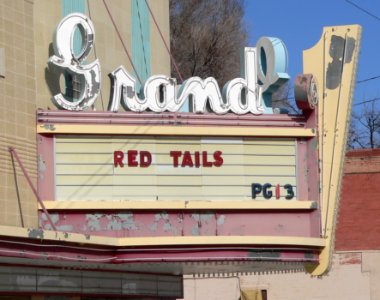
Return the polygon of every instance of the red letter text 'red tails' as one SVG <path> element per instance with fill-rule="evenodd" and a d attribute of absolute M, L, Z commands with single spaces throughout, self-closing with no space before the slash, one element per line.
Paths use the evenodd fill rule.
<path fill-rule="evenodd" d="M 172 166 L 175 168 L 181 167 L 184 168 L 198 168 L 202 167 L 207 168 L 214 167 L 218 167 L 222 166 L 224 162 L 221 151 L 216 151 L 212 154 L 210 154 L 206 151 L 197 151 L 193 152 L 187 151 L 178 151 L 174 150 L 169 152 L 169 156 L 172 157 Z M 114 151 L 114 166 L 123 168 L 124 166 L 123 160 L 126 155 L 126 163 L 128 167 L 137 167 L 146 168 L 152 165 L 152 154 L 148 151 L 129 150 L 126 152 L 118 151 Z"/>

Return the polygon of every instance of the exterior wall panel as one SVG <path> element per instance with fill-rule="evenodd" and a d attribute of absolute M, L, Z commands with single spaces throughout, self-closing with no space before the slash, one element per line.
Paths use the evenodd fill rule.
<path fill-rule="evenodd" d="M 37 203 L 17 163 L 13 163 L 7 147 L 14 147 L 23 161 L 32 181 L 36 185 L 37 181 L 36 136 L 33 128 L 35 123 L 36 93 L 35 45 L 34 40 L 35 33 L 34 20 L 34 3 L 29 1 L 0 1 L 0 16 L 1 20 L 0 33 L 0 48 L 4 48 L 4 59 L 6 67 L 5 77 L 0 77 L 0 103 L 1 107 L 0 124 L 0 154 L 1 162 L 0 179 L 1 183 L 0 188 L 0 224 L 18 226 L 37 226 Z"/>

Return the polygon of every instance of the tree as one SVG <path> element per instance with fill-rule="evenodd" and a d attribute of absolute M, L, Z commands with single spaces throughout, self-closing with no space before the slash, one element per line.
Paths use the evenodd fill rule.
<path fill-rule="evenodd" d="M 290 86 L 289 82 L 280 87 L 279 89 L 272 94 L 272 106 L 275 110 L 278 109 L 280 110 L 285 109 L 290 114 L 301 114 L 301 113 L 300 109 L 296 105 L 293 93 L 294 88 Z"/>
<path fill-rule="evenodd" d="M 246 46 L 247 36 L 243 18 L 244 13 L 243 8 L 243 0 L 170 0 L 170 19 L 171 41 L 171 50 L 179 68 L 181 74 L 184 79 L 190 77 L 197 76 L 204 78 L 212 76 L 217 80 L 220 86 L 223 86 L 227 81 L 240 76 L 240 52 Z M 172 69 L 172 77 L 180 78 L 174 67 Z"/>
<path fill-rule="evenodd" d="M 352 117 L 352 121 L 350 127 L 349 138 L 348 143 L 348 147 L 352 149 L 355 148 L 375 148 L 380 147 L 380 111 L 376 107 L 373 101 L 370 105 L 366 105 L 361 112 L 353 112 Z"/>

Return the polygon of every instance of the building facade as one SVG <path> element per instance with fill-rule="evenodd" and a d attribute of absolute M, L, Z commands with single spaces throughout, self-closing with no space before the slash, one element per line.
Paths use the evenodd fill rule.
<path fill-rule="evenodd" d="M 97 58 L 102 62 L 102 90 L 109 91 L 111 82 L 106 75 L 120 65 L 132 70 L 131 63 L 127 55 L 128 51 L 139 73 L 146 77 L 152 74 L 161 74 L 170 75 L 170 64 L 169 55 L 146 6 L 138 6 L 141 1 L 110 1 L 106 3 L 117 28 L 117 33 L 103 1 L 66 1 L 23 0 L 19 1 L 4 1 L 0 3 L 2 24 L 0 40 L 2 73 L 0 83 L 1 93 L 1 105 L 4 109 L 1 120 L 2 142 L 1 148 L 4 167 L 1 173 L 1 202 L 3 206 L 0 219 L 2 225 L 38 227 L 37 202 L 22 175 L 18 177 L 18 193 L 16 189 L 13 165 L 7 149 L 10 145 L 17 149 L 35 185 L 37 184 L 37 156 L 35 128 L 37 109 L 55 109 L 51 101 L 52 94 L 65 87 L 64 77 L 58 82 L 49 70 L 47 61 L 53 52 L 52 42 L 54 30 L 63 16 L 73 12 L 82 12 L 90 16 L 96 28 L 96 47 L 87 60 L 92 61 Z M 169 21 L 168 0 L 149 2 L 165 39 L 169 42 Z M 96 110 L 105 110 L 108 103 L 108 93 L 104 93 L 96 104 Z"/>
<path fill-rule="evenodd" d="M 330 270 L 348 117 L 350 111 L 360 40 L 360 26 L 325 27 L 322 39 L 312 48 L 304 52 L 304 73 L 295 79 L 296 101 L 303 114 L 295 116 L 275 113 L 270 105 L 272 92 L 288 81 L 286 48 L 281 39 L 262 37 L 254 47 L 244 49 L 244 75 L 230 81 L 222 90 L 214 79 L 193 77 L 179 83 L 169 75 L 170 71 L 168 0 L 150 1 L 19 0 L 1 2 L 0 71 L 0 93 L 3 116 L 0 125 L 2 161 L 0 199 L 4 209 L 0 211 L 0 296 L 24 299 L 84 299 L 103 298 L 176 299 L 184 296 L 184 282 L 193 282 L 191 276 L 242 277 L 244 273 L 293 272 L 304 268 L 317 277 Z M 270 297 L 266 288 L 243 291 L 242 297 Z M 191 112 L 180 112 L 187 102 Z"/>
<path fill-rule="evenodd" d="M 379 205 L 377 199 L 380 189 L 377 184 L 380 174 L 380 149 L 364 149 L 347 151 L 345 164 L 339 215 L 338 220 L 332 268 L 327 275 L 320 277 L 313 277 L 303 272 L 275 273 L 260 273 L 238 276 L 232 274 L 231 278 L 208 278 L 186 277 L 184 281 L 184 299 L 238 299 L 244 293 L 251 293 L 252 297 L 246 299 L 266 299 L 274 300 L 303 299 L 307 300 L 316 299 L 356 299 L 371 300 L 380 299 L 380 293 L 377 282 L 379 282 L 380 256 L 378 222 L 378 215 Z M 257 296 L 258 291 L 264 290 L 267 298 L 261 298 Z"/>

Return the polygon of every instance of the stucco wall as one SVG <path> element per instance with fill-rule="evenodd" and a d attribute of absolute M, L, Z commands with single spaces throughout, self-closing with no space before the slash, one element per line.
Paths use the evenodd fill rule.
<path fill-rule="evenodd" d="M 380 290 L 377 286 L 378 278 L 378 273 L 370 271 L 362 270 L 362 255 L 357 253 L 340 253 L 334 255 L 334 263 L 331 272 L 326 276 L 320 278 L 312 277 L 308 274 L 303 273 L 267 274 L 240 275 L 239 277 L 225 278 L 213 278 L 215 279 L 185 277 L 184 282 L 184 300 L 204 299 L 213 300 L 237 300 L 240 296 L 240 290 L 255 289 L 260 289 L 267 290 L 267 294 L 268 300 L 292 300 L 296 299 L 309 300 L 315 300 L 319 299 L 330 300 L 369 300 L 380 299 L 372 296 L 377 295 Z M 373 260 L 379 257 L 379 253 L 375 254 L 366 253 L 363 259 L 363 266 L 368 264 L 373 267 Z M 376 260 L 378 265 L 380 260 Z"/>

